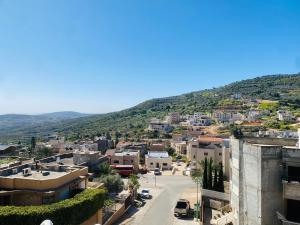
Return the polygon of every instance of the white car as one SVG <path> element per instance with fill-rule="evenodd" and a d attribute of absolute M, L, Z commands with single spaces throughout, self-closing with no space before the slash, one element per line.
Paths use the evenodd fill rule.
<path fill-rule="evenodd" d="M 141 192 L 141 197 L 145 199 L 150 199 L 151 198 L 150 191 L 149 189 L 143 189 Z"/>

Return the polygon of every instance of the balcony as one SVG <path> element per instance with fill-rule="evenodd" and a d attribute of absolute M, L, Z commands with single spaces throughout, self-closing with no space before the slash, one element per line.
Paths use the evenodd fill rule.
<path fill-rule="evenodd" d="M 291 199 L 300 201 L 300 182 L 298 181 L 292 181 L 292 179 L 289 180 L 291 181 L 283 180 L 283 195 L 285 199 Z"/>
<path fill-rule="evenodd" d="M 293 222 L 286 219 L 285 216 L 284 216 L 278 212 L 277 211 L 277 215 L 278 219 L 282 222 L 282 225 L 300 225 L 300 223 L 296 222 Z"/>

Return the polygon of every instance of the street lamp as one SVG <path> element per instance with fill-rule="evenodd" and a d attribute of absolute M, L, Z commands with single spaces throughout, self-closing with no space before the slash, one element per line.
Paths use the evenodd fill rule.
<path fill-rule="evenodd" d="M 195 207 L 194 218 L 200 221 L 199 218 L 200 220 L 200 210 L 199 193 L 199 186 L 202 182 L 202 171 L 200 169 L 196 169 L 194 172 L 194 174 L 192 176 L 193 179 L 196 184 L 197 188 L 197 204 L 196 202 Z"/>

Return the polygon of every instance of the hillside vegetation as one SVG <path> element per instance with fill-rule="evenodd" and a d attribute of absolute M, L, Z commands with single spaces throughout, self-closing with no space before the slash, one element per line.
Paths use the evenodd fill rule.
<path fill-rule="evenodd" d="M 210 112 L 223 107 L 230 103 L 231 96 L 237 93 L 241 94 L 243 98 L 252 99 L 261 99 L 274 100 L 278 101 L 280 105 L 296 110 L 300 108 L 300 74 L 292 75 L 272 75 L 255 78 L 232 83 L 223 87 L 204 90 L 176 96 L 149 100 L 129 109 L 124 110 L 117 112 L 99 115 L 90 116 L 57 122 L 48 122 L 41 125 L 20 127 L 12 129 L 7 133 L 7 129 L 4 133 L 0 128 L 0 137 L 4 140 L 15 140 L 22 137 L 38 136 L 55 132 L 63 133 L 70 138 L 76 138 L 80 137 L 98 135 L 108 131 L 117 131 L 130 134 L 128 135 L 138 136 L 142 133 L 150 118 L 155 117 L 161 118 L 170 112 L 176 111 L 185 114 L 191 114 L 197 111 L 203 111 Z"/>

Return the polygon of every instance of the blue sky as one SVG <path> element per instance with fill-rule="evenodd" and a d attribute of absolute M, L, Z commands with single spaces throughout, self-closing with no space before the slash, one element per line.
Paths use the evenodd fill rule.
<path fill-rule="evenodd" d="M 201 89 L 215 87 L 235 81 L 268 74 L 295 73 L 300 71 L 300 0 L 221 0 L 217 1 L 209 0 L 32 0 L 0 0 L 0 114 L 9 113 L 28 113 L 32 114 L 66 110 L 94 113 L 109 112 L 126 108 L 151 98 L 175 95 Z"/>

